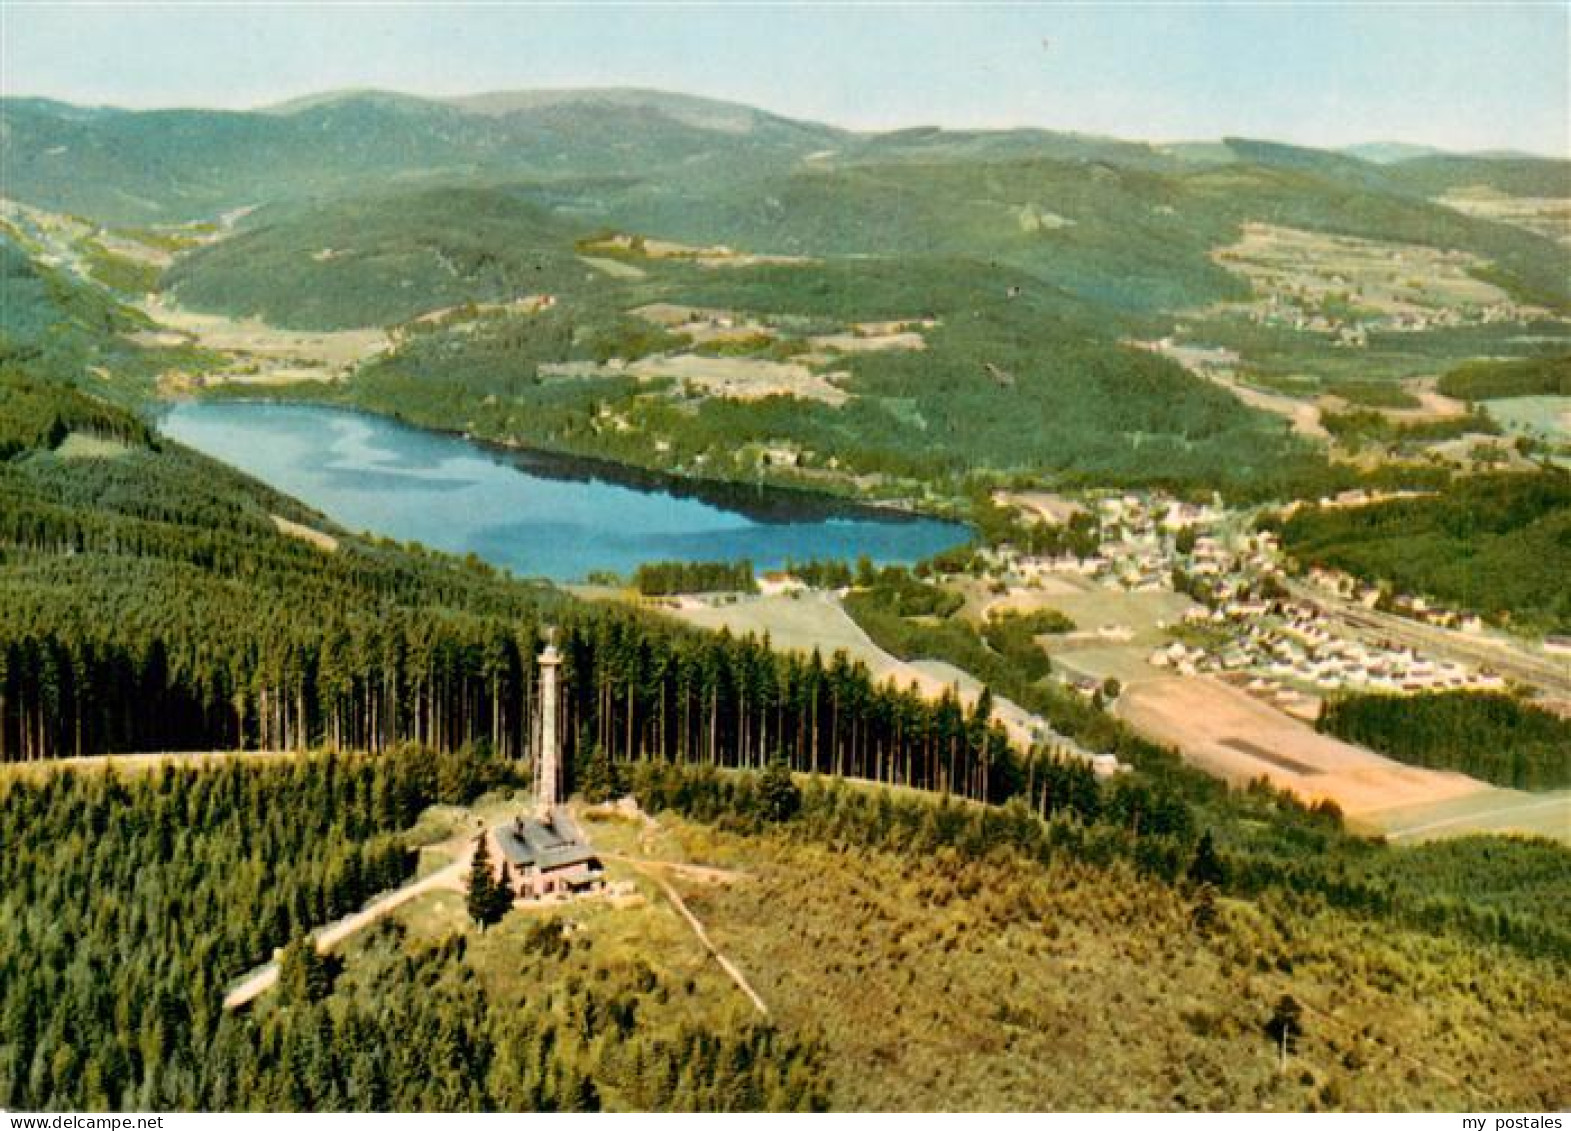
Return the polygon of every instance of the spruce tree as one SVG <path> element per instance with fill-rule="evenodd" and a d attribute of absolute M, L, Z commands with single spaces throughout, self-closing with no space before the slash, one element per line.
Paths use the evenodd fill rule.
<path fill-rule="evenodd" d="M 1195 854 L 1188 870 L 1188 878 L 1192 884 L 1220 887 L 1225 884 L 1227 877 L 1226 865 L 1216 850 L 1211 832 L 1207 830 L 1198 842 Z"/>
<path fill-rule="evenodd" d="M 778 822 L 788 820 L 797 813 L 801 803 L 801 793 L 793 780 L 789 768 L 782 758 L 775 757 L 761 773 L 759 783 L 759 797 L 763 813 L 767 820 Z"/>
<path fill-rule="evenodd" d="M 500 921 L 512 907 L 515 895 L 513 874 L 508 863 L 504 860 L 502 864 L 499 879 L 492 885 L 491 922 Z"/>
<path fill-rule="evenodd" d="M 498 921 L 506 909 L 498 910 L 499 900 L 497 892 L 499 886 L 493 874 L 487 837 L 483 833 L 477 839 L 468 882 L 466 906 L 471 919 L 482 929 Z"/>
<path fill-rule="evenodd" d="M 608 751 L 602 744 L 587 740 L 587 735 L 580 740 L 579 750 L 583 752 L 579 760 L 578 788 L 585 801 L 595 805 L 611 800 L 619 792 L 616 769 Z"/>

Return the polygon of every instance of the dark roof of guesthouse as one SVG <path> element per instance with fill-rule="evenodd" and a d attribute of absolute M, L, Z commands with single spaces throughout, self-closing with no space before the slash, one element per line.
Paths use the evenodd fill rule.
<path fill-rule="evenodd" d="M 584 841 L 582 835 L 565 808 L 557 807 L 545 821 L 520 817 L 512 824 L 503 826 L 497 833 L 498 844 L 504 856 L 511 865 L 523 868 L 538 867 L 544 870 L 555 870 L 580 864 L 598 863 L 594 852 Z"/>

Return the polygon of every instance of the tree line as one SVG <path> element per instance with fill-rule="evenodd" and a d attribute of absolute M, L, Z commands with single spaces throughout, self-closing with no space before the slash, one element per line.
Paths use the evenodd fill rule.
<path fill-rule="evenodd" d="M 1571 629 L 1571 589 L 1563 581 L 1571 572 L 1571 473 L 1556 468 L 1528 472 L 1476 475 L 1450 483 L 1434 496 L 1391 500 L 1367 506 L 1335 509 L 1303 506 L 1285 521 L 1269 516 L 1262 526 L 1279 530 L 1284 548 L 1302 564 L 1332 567 L 1412 593 L 1429 595 L 1457 608 L 1474 611 L 1500 623 L 1547 631 Z"/>
<path fill-rule="evenodd" d="M 1349 695 L 1327 700 L 1317 725 L 1323 731 L 1382 752 L 1402 762 L 1455 771 L 1505 787 L 1528 790 L 1547 790 L 1571 787 L 1571 722 L 1509 694 L 1474 691 L 1454 691 L 1411 696 Z"/>
<path fill-rule="evenodd" d="M 668 561 L 646 562 L 637 566 L 633 578 L 634 588 L 644 595 L 660 595 L 708 592 L 734 592 L 751 593 L 757 590 L 753 565 L 749 559 L 733 561 Z"/>

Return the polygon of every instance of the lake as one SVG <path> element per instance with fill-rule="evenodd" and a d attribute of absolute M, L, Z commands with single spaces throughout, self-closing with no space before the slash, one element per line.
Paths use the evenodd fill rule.
<path fill-rule="evenodd" d="M 967 540 L 964 525 L 860 507 L 807 493 L 692 483 L 596 462 L 542 453 L 501 451 L 462 438 L 413 428 L 384 417 L 324 406 L 239 402 L 176 404 L 162 418 L 163 433 L 313 506 L 344 527 L 480 558 L 520 575 L 574 582 L 599 569 L 627 575 L 642 561 L 751 559 L 759 569 L 780 567 L 789 559 L 869 557 L 877 563 L 908 563 Z"/>

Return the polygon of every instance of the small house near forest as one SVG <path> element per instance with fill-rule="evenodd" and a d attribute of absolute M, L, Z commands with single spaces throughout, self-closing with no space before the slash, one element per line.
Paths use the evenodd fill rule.
<path fill-rule="evenodd" d="M 604 871 L 601 863 L 565 807 L 557 806 L 544 817 L 520 817 L 491 831 L 491 857 L 500 876 L 504 862 L 517 898 L 533 899 L 580 894 L 598 889 L 604 884 Z"/>

